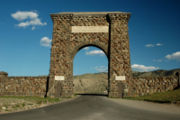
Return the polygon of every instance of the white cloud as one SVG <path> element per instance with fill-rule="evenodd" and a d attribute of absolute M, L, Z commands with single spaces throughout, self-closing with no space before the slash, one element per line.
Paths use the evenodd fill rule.
<path fill-rule="evenodd" d="M 146 44 L 145 47 L 159 47 L 164 45 L 161 43 L 157 43 L 155 44 Z"/>
<path fill-rule="evenodd" d="M 89 50 L 89 47 L 85 47 L 82 49 L 86 50 Z"/>
<path fill-rule="evenodd" d="M 51 46 L 51 42 L 52 40 L 47 37 L 42 37 L 44 38 L 41 38 L 40 42 L 41 46 L 50 47 Z"/>
<path fill-rule="evenodd" d="M 108 72 L 108 67 L 106 66 L 96 66 L 95 69 L 96 71 L 101 72 Z"/>
<path fill-rule="evenodd" d="M 144 46 L 149 47 L 154 47 L 154 45 L 152 44 L 147 44 Z"/>
<path fill-rule="evenodd" d="M 163 46 L 163 44 L 159 43 L 157 43 L 156 46 Z"/>
<path fill-rule="evenodd" d="M 143 72 L 144 71 L 151 71 L 159 69 L 159 67 L 149 66 L 141 65 L 137 64 L 133 64 L 131 67 L 136 70 Z"/>
<path fill-rule="evenodd" d="M 30 18 L 28 19 L 34 19 L 38 18 L 38 14 L 36 12 L 28 11 L 18 11 L 15 13 L 11 14 L 12 17 L 17 20 L 20 21 Z"/>
<path fill-rule="evenodd" d="M 85 53 L 87 54 L 85 55 L 99 55 L 103 56 L 104 54 L 105 53 L 101 50 L 93 50 Z"/>
<path fill-rule="evenodd" d="M 180 61 L 180 51 L 177 51 L 177 52 L 170 54 L 166 55 L 165 57 L 170 60 L 176 60 Z"/>
<path fill-rule="evenodd" d="M 33 31 L 35 28 L 35 26 L 43 26 L 48 24 L 45 22 L 41 22 L 40 18 L 37 16 L 39 16 L 37 12 L 31 11 L 18 11 L 15 13 L 11 14 L 11 15 L 15 20 L 19 21 L 19 24 L 16 26 L 20 27 L 24 27 L 23 28 L 30 26 L 31 26 Z"/>

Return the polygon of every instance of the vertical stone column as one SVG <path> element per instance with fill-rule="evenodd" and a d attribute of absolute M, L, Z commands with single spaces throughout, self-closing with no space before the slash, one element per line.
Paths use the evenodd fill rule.
<path fill-rule="evenodd" d="M 110 68 L 109 72 L 110 76 L 110 85 L 109 96 L 112 97 L 123 97 L 127 95 L 128 91 L 127 80 L 128 82 L 131 78 L 131 71 L 130 60 L 129 45 L 128 26 L 128 22 L 130 15 L 129 13 L 109 13 L 108 16 L 110 20 L 110 40 L 109 44 L 110 50 L 110 58 L 109 60 Z"/>
<path fill-rule="evenodd" d="M 71 63 L 69 63 L 70 59 L 69 51 L 70 39 L 71 27 L 70 23 L 72 16 L 72 14 L 60 14 L 62 15 L 56 14 L 52 14 L 54 15 L 51 15 L 53 22 L 53 35 L 51 53 L 50 74 L 49 87 L 49 89 L 48 96 L 59 97 L 68 97 L 72 96 L 73 92 L 73 84 L 71 70 Z"/>
<path fill-rule="evenodd" d="M 178 72 L 175 74 L 177 77 L 177 87 L 175 88 L 180 88 L 180 72 Z"/>
<path fill-rule="evenodd" d="M 8 78 L 8 73 L 4 72 L 0 72 L 0 96 L 3 96 L 5 92 L 5 83 Z"/>

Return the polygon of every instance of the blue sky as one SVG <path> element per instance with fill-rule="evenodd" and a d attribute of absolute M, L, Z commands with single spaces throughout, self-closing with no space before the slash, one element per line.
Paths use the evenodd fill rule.
<path fill-rule="evenodd" d="M 65 12 L 102 11 L 114 11 L 131 12 L 131 17 L 129 23 L 130 54 L 131 59 L 131 63 L 133 70 L 144 71 L 149 71 L 159 69 L 169 69 L 180 68 L 180 18 L 180 0 L 78 0 L 74 1 L 66 0 L 4 0 L 0 2 L 0 15 L 1 13 L 0 22 L 0 71 L 6 71 L 11 76 L 49 75 L 50 51 L 50 47 L 52 36 L 52 21 L 50 17 L 51 13 Z M 89 47 L 81 50 L 77 53 L 74 59 L 74 74 L 92 73 L 106 71 L 108 63 L 107 58 L 98 48 Z"/>

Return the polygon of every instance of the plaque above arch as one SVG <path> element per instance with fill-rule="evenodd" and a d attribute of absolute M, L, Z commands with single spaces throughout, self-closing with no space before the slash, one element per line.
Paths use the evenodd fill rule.
<path fill-rule="evenodd" d="M 109 29 L 109 27 L 107 26 L 72 26 L 72 33 L 108 33 Z"/>

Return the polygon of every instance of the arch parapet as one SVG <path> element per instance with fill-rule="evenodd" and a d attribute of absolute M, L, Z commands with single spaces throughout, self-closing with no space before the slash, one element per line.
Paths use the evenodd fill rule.
<path fill-rule="evenodd" d="M 63 12 L 65 13 L 61 13 L 51 14 L 51 17 L 53 21 L 60 20 L 82 20 L 86 18 L 87 20 L 87 18 L 91 19 L 95 18 L 94 19 L 104 18 L 102 19 L 110 19 L 112 21 L 126 20 L 128 21 L 130 17 L 131 13 L 123 12 Z"/>

